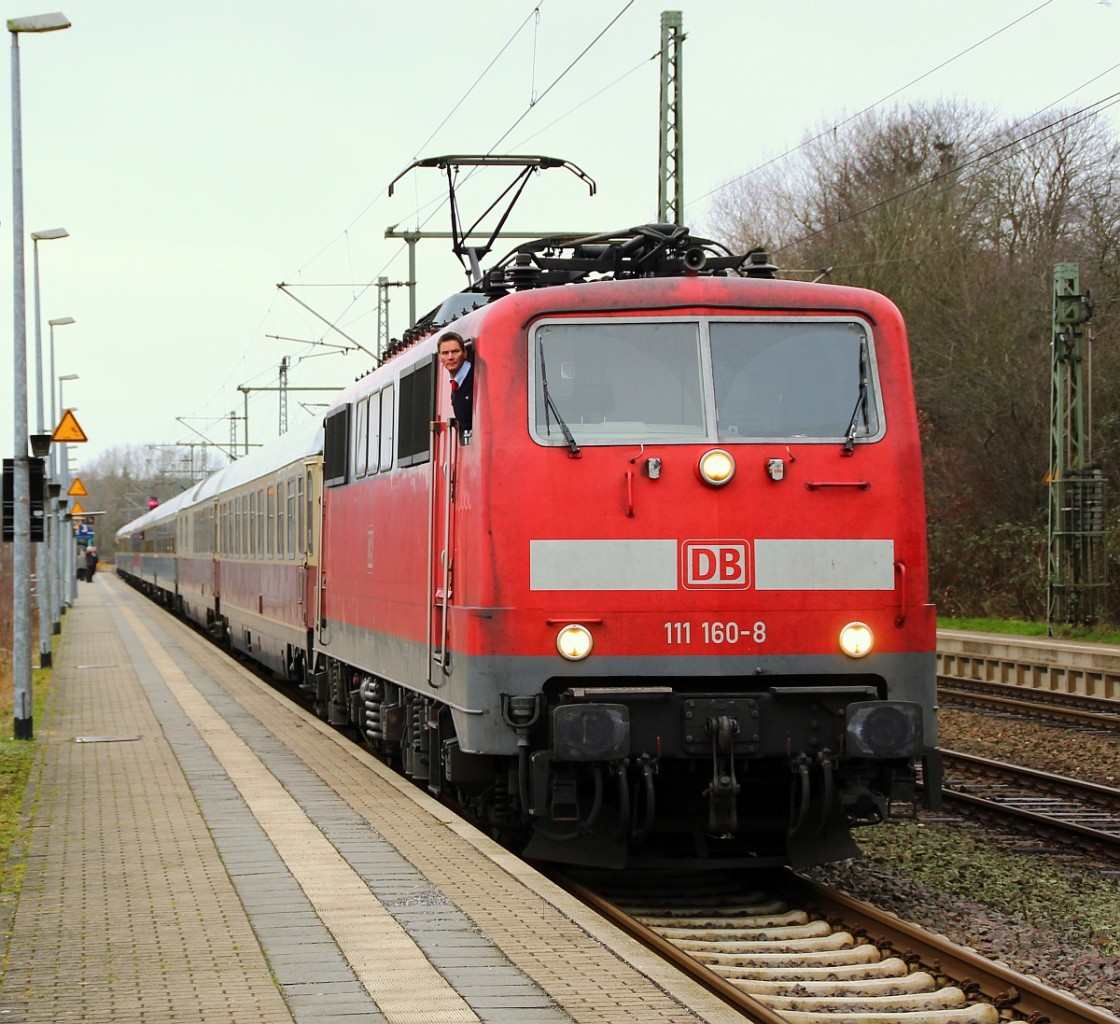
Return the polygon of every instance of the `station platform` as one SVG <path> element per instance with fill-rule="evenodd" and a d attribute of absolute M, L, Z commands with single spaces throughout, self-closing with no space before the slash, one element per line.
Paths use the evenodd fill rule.
<path fill-rule="evenodd" d="M 741 1022 L 741 1016 L 646 950 L 310 714 L 286 700 L 210 644 L 106 571 L 80 588 L 56 648 L 48 712 L 35 723 L 37 757 L 25 807 L 25 830 L 11 857 L 25 869 L 19 900 L 6 905 L 0 1022 L 279 1024 L 492 1022 L 505 1024 Z"/>

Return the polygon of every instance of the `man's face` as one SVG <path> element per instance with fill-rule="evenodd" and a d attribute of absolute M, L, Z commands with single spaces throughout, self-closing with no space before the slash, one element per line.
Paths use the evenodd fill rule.
<path fill-rule="evenodd" d="M 464 361 L 465 355 L 460 343 L 454 339 L 439 343 L 438 352 L 441 363 L 451 376 L 457 374 Z"/>

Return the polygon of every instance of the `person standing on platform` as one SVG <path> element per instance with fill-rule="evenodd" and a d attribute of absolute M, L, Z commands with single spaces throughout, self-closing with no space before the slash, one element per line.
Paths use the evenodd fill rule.
<path fill-rule="evenodd" d="M 97 566 L 99 556 L 96 547 L 91 545 L 86 550 L 85 556 L 86 572 L 86 582 L 92 582 Z"/>

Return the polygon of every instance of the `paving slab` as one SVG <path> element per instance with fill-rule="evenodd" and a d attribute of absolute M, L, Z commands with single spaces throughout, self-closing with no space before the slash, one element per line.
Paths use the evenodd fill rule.
<path fill-rule="evenodd" d="M 284 1024 L 486 1022 L 490 1024 L 580 1024 L 627 1019 L 674 1024 L 729 1024 L 743 1018 L 638 945 L 324 723 L 278 694 L 199 635 L 106 572 L 80 591 L 56 650 L 48 713 L 36 726 L 37 753 L 21 842 L 13 854 L 26 872 L 18 903 L 11 908 L 0 989 L 0 1023 L 184 1021 Z"/>

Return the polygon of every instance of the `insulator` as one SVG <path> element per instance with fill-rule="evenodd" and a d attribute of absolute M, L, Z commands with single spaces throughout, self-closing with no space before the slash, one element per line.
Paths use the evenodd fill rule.
<path fill-rule="evenodd" d="M 539 276 L 539 271 L 533 262 L 531 254 L 527 253 L 517 253 L 511 265 L 506 268 L 505 277 L 507 282 L 516 290 L 526 290 L 536 286 Z"/>

